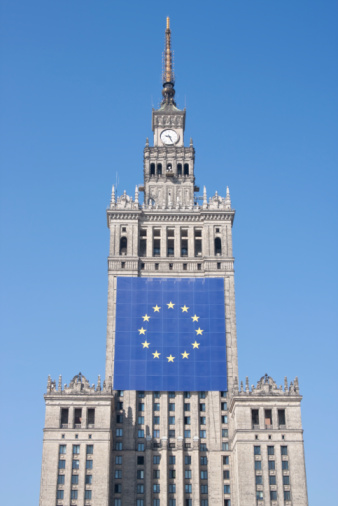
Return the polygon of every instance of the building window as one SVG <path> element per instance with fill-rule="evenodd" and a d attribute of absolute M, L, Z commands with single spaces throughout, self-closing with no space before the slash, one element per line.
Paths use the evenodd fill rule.
<path fill-rule="evenodd" d="M 155 175 L 155 163 L 151 163 L 150 166 L 150 175 Z"/>
<path fill-rule="evenodd" d="M 175 403 L 169 403 L 169 411 L 175 411 Z"/>
<path fill-rule="evenodd" d="M 154 403 L 153 407 L 154 411 L 160 411 L 160 403 Z"/>
<path fill-rule="evenodd" d="M 186 438 L 190 438 L 191 436 L 191 431 L 189 430 L 185 430 L 184 433 L 184 437 Z"/>
<path fill-rule="evenodd" d="M 206 430 L 200 430 L 200 438 L 206 438 Z"/>
<path fill-rule="evenodd" d="M 230 485 L 224 485 L 224 494 L 230 494 Z"/>
<path fill-rule="evenodd" d="M 138 411 L 139 411 L 143 412 L 144 410 L 144 403 L 138 403 Z"/>
<path fill-rule="evenodd" d="M 114 499 L 114 506 L 122 506 L 122 504 L 121 499 Z"/>
<path fill-rule="evenodd" d="M 214 250 L 215 256 L 221 256 L 222 252 L 221 239 L 218 237 L 216 237 L 214 243 Z"/>
<path fill-rule="evenodd" d="M 190 425 L 191 423 L 191 417 L 189 416 L 185 416 L 184 419 L 184 424 L 186 425 Z"/>
<path fill-rule="evenodd" d="M 270 491 L 270 500 L 277 500 L 277 491 Z"/>
<path fill-rule="evenodd" d="M 78 485 L 79 481 L 79 477 L 78 474 L 73 474 L 71 478 L 71 484 L 74 485 Z"/>
<path fill-rule="evenodd" d="M 184 391 L 184 398 L 186 399 L 191 398 L 191 392 L 186 391 L 185 393 Z"/>
<path fill-rule="evenodd" d="M 272 424 L 272 410 L 270 409 L 265 409 L 265 428 L 271 428 Z"/>
<path fill-rule="evenodd" d="M 159 493 L 160 491 L 160 484 L 153 484 L 153 492 L 155 493 Z"/>
<path fill-rule="evenodd" d="M 224 411 L 228 410 L 227 409 L 227 402 L 222 402 L 221 405 L 221 409 Z"/>
<path fill-rule="evenodd" d="M 278 421 L 279 427 L 282 427 L 286 425 L 285 418 L 285 409 L 278 409 Z"/>
<path fill-rule="evenodd" d="M 289 466 L 288 461 L 282 461 L 282 470 L 288 470 L 289 468 Z"/>
<path fill-rule="evenodd" d="M 138 394 L 138 398 L 144 398 L 145 396 L 145 392 L 143 391 L 138 391 L 137 394 Z"/>
<path fill-rule="evenodd" d="M 62 474 L 61 476 L 59 473 L 58 478 L 58 482 L 57 480 L 58 485 L 63 485 L 65 482 L 65 475 Z"/>
<path fill-rule="evenodd" d="M 139 494 L 143 494 L 144 492 L 144 484 L 137 484 L 137 493 Z"/>
<path fill-rule="evenodd" d="M 176 485 L 174 484 L 169 484 L 169 493 L 176 493 Z"/>
<path fill-rule="evenodd" d="M 160 470 L 153 470 L 153 479 L 159 479 L 160 477 Z"/>
<path fill-rule="evenodd" d="M 189 498 L 185 499 L 185 506 L 192 506 L 192 499 L 187 499 Z M 201 503 L 202 505 L 202 502 Z"/>
<path fill-rule="evenodd" d="M 75 459 L 72 462 L 72 469 L 79 469 L 79 460 Z"/>
<path fill-rule="evenodd" d="M 200 465 L 207 465 L 207 457 L 203 456 L 201 457 L 200 458 Z"/>
<path fill-rule="evenodd" d="M 144 417 L 142 416 L 138 416 L 137 418 L 137 422 L 139 425 L 143 425 L 144 423 Z"/>
<path fill-rule="evenodd" d="M 176 506 L 176 499 L 169 499 L 169 506 Z"/>
<path fill-rule="evenodd" d="M 76 490 L 71 490 L 71 500 L 76 500 L 78 497 L 78 491 Z"/>
<path fill-rule="evenodd" d="M 138 438 L 144 438 L 144 431 L 143 429 L 139 429 L 138 432 Z"/>
<path fill-rule="evenodd" d="M 223 442 L 222 445 L 222 451 L 227 451 L 229 450 L 229 446 L 227 442 Z"/>
<path fill-rule="evenodd" d="M 66 445 L 59 445 L 59 454 L 66 454 Z"/>
<path fill-rule="evenodd" d="M 222 429 L 222 436 L 223 438 L 227 438 L 228 436 L 228 429 Z"/>
<path fill-rule="evenodd" d="M 120 255 L 127 255 L 127 237 L 124 236 L 120 238 Z"/>
<path fill-rule="evenodd" d="M 202 416 L 204 417 L 200 417 L 200 424 L 202 425 L 206 425 L 206 417 Z"/>
<path fill-rule="evenodd" d="M 263 483 L 263 479 L 261 475 L 256 475 L 255 477 L 255 481 L 256 485 L 262 485 Z"/>
<path fill-rule="evenodd" d="M 283 478 L 283 485 L 290 485 L 290 480 L 288 475 L 284 475 Z"/>
<path fill-rule="evenodd" d="M 254 455 L 261 455 L 261 447 L 259 446 L 254 446 Z"/>
<path fill-rule="evenodd" d="M 263 492 L 261 491 L 256 491 L 256 499 L 259 500 L 263 500 Z"/>
<path fill-rule="evenodd" d="M 203 494 L 207 494 L 208 492 L 208 485 L 201 485 L 201 493 Z"/>
<path fill-rule="evenodd" d="M 185 465 L 191 465 L 191 456 L 187 455 L 185 457 Z"/>
<path fill-rule="evenodd" d="M 259 426 L 259 410 L 257 409 L 252 409 L 251 413 L 252 417 L 252 424 L 253 428 Z"/>
<path fill-rule="evenodd" d="M 223 473 L 223 479 L 225 480 L 229 480 L 230 478 L 230 471 L 228 470 L 224 470 Z"/>
<path fill-rule="evenodd" d="M 174 469 L 170 469 L 169 472 L 169 478 L 171 479 L 175 479 L 176 477 L 176 470 Z"/>
<path fill-rule="evenodd" d="M 66 461 L 64 460 L 59 460 L 58 468 L 61 469 L 65 469 L 65 467 Z"/>
<path fill-rule="evenodd" d="M 117 493 L 121 493 L 122 489 L 122 487 L 120 483 L 118 483 L 114 485 L 114 492 Z"/>
<path fill-rule="evenodd" d="M 92 498 L 92 491 L 90 490 L 85 490 L 85 500 L 91 500 Z"/>
<path fill-rule="evenodd" d="M 267 447 L 268 451 L 268 455 L 274 455 L 274 446 L 269 446 Z"/>
<path fill-rule="evenodd" d="M 64 498 L 64 491 L 62 490 L 57 490 L 57 499 L 60 500 Z"/>
<path fill-rule="evenodd" d="M 291 499 L 291 495 L 290 491 L 284 491 L 284 501 L 290 501 Z"/>
<path fill-rule="evenodd" d="M 123 449 L 123 443 L 118 441 L 116 441 L 115 444 L 115 450 L 120 451 Z"/>
<path fill-rule="evenodd" d="M 184 411 L 190 411 L 190 403 L 185 403 L 184 406 Z"/>
<path fill-rule="evenodd" d="M 158 175 L 162 175 L 162 165 L 163 164 L 159 163 L 157 165 L 157 173 Z"/>
<path fill-rule="evenodd" d="M 275 470 L 275 461 L 273 460 L 269 460 L 268 463 L 268 469 L 271 470 Z"/>
<path fill-rule="evenodd" d="M 201 502 L 201 506 L 208 506 L 208 499 L 202 499 Z"/>
<path fill-rule="evenodd" d="M 122 465 L 122 456 L 115 456 L 115 464 L 118 465 Z"/>
<path fill-rule="evenodd" d="M 116 437 L 122 437 L 123 435 L 123 430 L 122 428 L 118 428 L 117 430 L 116 428 Z"/>
<path fill-rule="evenodd" d="M 189 175 L 189 164 L 185 163 L 184 166 L 184 175 Z"/>
<path fill-rule="evenodd" d="M 192 485 L 190 484 L 185 484 L 185 493 L 191 493 L 192 491 Z"/>
<path fill-rule="evenodd" d="M 175 430 L 171 429 L 170 431 L 169 429 L 169 438 L 175 438 Z"/>
<path fill-rule="evenodd" d="M 93 460 L 86 460 L 86 469 L 93 469 Z"/>
<path fill-rule="evenodd" d="M 156 438 L 160 438 L 160 430 L 157 429 L 153 431 L 153 437 Z"/>
<path fill-rule="evenodd" d="M 281 446 L 281 455 L 287 455 L 287 446 Z"/>
<path fill-rule="evenodd" d="M 255 464 L 255 468 L 256 472 L 257 470 L 261 470 L 261 461 L 257 461 L 256 459 Z"/>
<path fill-rule="evenodd" d="M 159 425 L 160 423 L 160 417 L 158 416 L 154 416 L 153 421 L 154 425 Z"/>
<path fill-rule="evenodd" d="M 137 465 L 144 465 L 144 456 L 137 456 Z"/>
<path fill-rule="evenodd" d="M 88 408 L 87 413 L 87 426 L 90 428 L 94 427 L 95 423 L 95 409 L 93 408 Z"/>
<path fill-rule="evenodd" d="M 208 479 L 208 475 L 207 470 L 202 470 L 201 473 L 201 479 L 204 480 Z"/>
<path fill-rule="evenodd" d="M 159 391 L 155 391 L 153 394 L 153 398 L 155 399 L 156 398 L 160 398 L 160 392 Z"/>
<path fill-rule="evenodd" d="M 123 410 L 123 403 L 124 402 L 120 401 L 118 402 L 117 403 L 117 410 L 119 411 Z"/>
<path fill-rule="evenodd" d="M 69 409 L 67 408 L 61 408 L 61 428 L 66 428 L 68 427 L 68 423 Z"/>
<path fill-rule="evenodd" d="M 169 416 L 169 423 L 170 425 L 174 425 L 175 423 L 175 416 Z"/>
<path fill-rule="evenodd" d="M 153 506 L 160 506 L 160 499 L 154 499 L 153 502 Z"/>
<path fill-rule="evenodd" d="M 85 477 L 85 484 L 87 485 L 91 485 L 92 483 L 92 476 L 91 474 L 87 474 Z M 122 476 L 122 471 L 119 471 L 121 474 Z M 117 472 L 116 470 L 115 473 Z"/>
<path fill-rule="evenodd" d="M 206 410 L 206 405 L 203 403 L 201 403 L 200 406 L 200 412 L 205 412 Z"/>
<path fill-rule="evenodd" d="M 145 447 L 144 443 L 139 443 L 137 446 L 137 451 L 144 451 Z"/>
<path fill-rule="evenodd" d="M 270 475 L 269 478 L 269 485 L 276 485 L 276 476 L 274 475 Z"/>
<path fill-rule="evenodd" d="M 121 479 L 122 477 L 122 470 L 118 469 L 114 471 L 116 472 L 115 473 L 114 475 L 115 479 Z"/>
<path fill-rule="evenodd" d="M 191 470 L 189 469 L 187 470 L 185 470 L 185 479 L 191 479 Z"/>
<path fill-rule="evenodd" d="M 226 415 L 222 415 L 221 420 L 222 418 L 222 424 L 227 424 L 228 422 L 228 416 Z"/>
<path fill-rule="evenodd" d="M 144 470 L 137 470 L 137 479 L 144 479 Z"/>
<path fill-rule="evenodd" d="M 200 443 L 200 451 L 203 452 L 207 451 L 207 448 L 205 443 Z"/>

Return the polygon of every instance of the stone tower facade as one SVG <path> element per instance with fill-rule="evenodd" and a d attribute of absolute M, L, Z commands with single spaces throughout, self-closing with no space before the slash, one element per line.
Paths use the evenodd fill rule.
<path fill-rule="evenodd" d="M 105 382 L 90 386 L 83 374 L 76 375 L 68 385 L 48 379 L 47 387 L 40 501 L 40 506 L 188 506 L 192 505 L 249 506 L 284 505 L 307 506 L 307 494 L 298 380 L 278 387 L 270 376 L 263 376 L 255 386 L 238 384 L 238 374 L 232 231 L 235 212 L 232 208 L 228 187 L 224 197 L 216 194 L 208 199 L 205 187 L 201 201 L 196 195 L 194 166 L 195 152 L 192 140 L 185 147 L 184 136 L 186 112 L 176 107 L 171 51 L 170 28 L 167 20 L 164 60 L 162 102 L 160 108 L 152 111 L 153 144 L 146 141 L 143 166 L 144 184 L 136 187 L 134 198 L 124 193 L 118 197 L 113 186 L 107 218 L 110 235 L 110 248 L 108 262 L 108 308 Z M 114 369 L 117 277 L 131 277 L 192 278 L 222 278 L 224 282 L 224 302 L 226 325 L 227 391 L 178 392 L 114 390 Z"/>

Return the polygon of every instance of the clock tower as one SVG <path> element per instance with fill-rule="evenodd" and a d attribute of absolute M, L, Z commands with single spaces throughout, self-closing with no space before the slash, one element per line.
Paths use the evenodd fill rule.
<path fill-rule="evenodd" d="M 171 37 L 169 18 L 167 18 L 165 51 L 163 57 L 164 64 L 162 80 L 163 78 L 162 100 L 160 108 L 152 111 L 152 129 L 154 133 L 153 147 L 149 146 L 148 139 L 144 151 L 144 180 L 145 204 L 160 209 L 170 209 L 191 208 L 194 203 L 194 192 L 199 190 L 194 184 L 194 163 L 195 151 L 191 139 L 189 147 L 184 147 L 184 135 L 186 111 L 178 109 L 174 100 L 175 92 L 174 85 L 175 81 L 172 62 Z"/>

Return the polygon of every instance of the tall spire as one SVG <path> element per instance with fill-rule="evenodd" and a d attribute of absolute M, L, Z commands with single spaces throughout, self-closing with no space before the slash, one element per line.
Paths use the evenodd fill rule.
<path fill-rule="evenodd" d="M 175 80 L 174 72 L 173 67 L 173 57 L 171 49 L 171 40 L 170 19 L 168 16 L 166 19 L 165 43 L 165 47 L 163 55 L 163 70 L 162 74 L 163 88 L 162 92 L 163 98 L 163 103 L 170 103 L 175 104 L 173 98 L 175 94 L 174 86 Z"/>

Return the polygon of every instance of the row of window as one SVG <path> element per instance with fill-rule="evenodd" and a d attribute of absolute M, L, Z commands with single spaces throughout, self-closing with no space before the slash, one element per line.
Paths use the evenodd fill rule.
<path fill-rule="evenodd" d="M 263 485 L 263 479 L 262 475 L 256 475 L 255 480 L 256 485 Z M 269 475 L 269 485 L 276 485 L 277 481 L 276 480 L 276 475 Z M 283 485 L 287 485 L 286 486 L 290 485 L 290 479 L 289 475 L 283 475 Z"/>
<path fill-rule="evenodd" d="M 121 494 L 122 492 L 122 484 L 117 482 L 114 486 L 114 493 L 117 494 Z M 201 485 L 200 486 L 200 493 L 203 494 L 208 494 L 208 486 L 207 484 L 203 484 Z M 184 491 L 187 495 L 192 493 L 192 485 L 190 484 L 185 484 L 184 487 Z M 176 485 L 174 484 L 169 484 L 168 487 L 168 492 L 173 494 L 176 493 Z M 153 484 L 152 489 L 153 493 L 160 493 L 160 484 Z M 137 484 L 137 493 L 144 493 L 144 485 L 142 484 Z M 226 493 L 230 493 L 230 487 L 231 486 L 227 485 L 224 487 L 228 487 L 229 492 L 224 492 Z"/>
<path fill-rule="evenodd" d="M 80 468 L 80 461 L 77 459 L 73 459 L 72 462 L 72 469 L 77 470 Z M 65 469 L 66 467 L 66 460 L 62 459 L 59 459 L 58 468 L 59 469 Z M 86 459 L 86 470 L 93 469 L 93 460 Z"/>
<path fill-rule="evenodd" d="M 69 422 L 69 408 L 61 408 L 60 419 L 60 428 L 68 428 Z M 82 424 L 82 408 L 74 408 L 73 428 L 81 428 Z M 87 413 L 86 424 L 89 429 L 95 426 L 95 408 L 87 408 Z"/>
<path fill-rule="evenodd" d="M 269 429 L 272 428 L 272 410 L 270 409 L 264 409 L 264 424 L 265 428 Z M 259 428 L 260 424 L 259 413 L 259 409 L 252 409 L 251 411 L 252 425 L 253 428 Z M 277 414 L 278 426 L 281 427 L 285 427 L 286 424 L 285 409 L 279 409 L 277 410 Z"/>
<path fill-rule="evenodd" d="M 91 500 L 92 498 L 92 490 L 87 489 L 86 491 L 85 489 L 85 500 Z M 71 500 L 77 500 L 78 498 L 78 490 L 71 490 Z M 57 491 L 57 499 L 60 500 L 64 499 L 64 490 L 61 490 L 61 489 Z"/>
<path fill-rule="evenodd" d="M 176 167 L 176 175 L 179 176 L 189 176 L 189 164 L 187 163 L 181 164 L 183 163 L 178 163 Z M 163 170 L 162 167 L 162 163 L 150 163 L 149 172 L 150 176 L 161 175 Z M 173 173 L 173 164 L 169 162 L 169 163 L 166 164 L 166 173 Z"/>
<path fill-rule="evenodd" d="M 71 484 L 74 485 L 78 485 L 79 483 L 79 475 L 77 474 L 73 474 L 71 477 Z M 58 485 L 64 485 L 65 483 L 65 475 L 63 474 L 59 474 L 58 477 L 58 482 L 57 480 Z M 87 485 L 91 485 L 92 483 L 92 475 L 90 474 L 86 474 L 85 477 L 85 484 Z"/>
<path fill-rule="evenodd" d="M 154 237 L 152 244 L 152 257 L 161 257 L 161 237 Z M 171 239 L 167 239 L 165 257 L 175 257 L 175 238 Z M 198 257 L 202 257 L 202 242 L 201 238 L 195 238 L 194 245 L 193 256 Z M 179 253 L 181 257 L 188 257 L 188 238 L 181 238 L 180 245 L 180 251 Z M 147 238 L 141 238 L 139 244 L 139 257 L 147 257 Z M 214 256 L 222 256 L 222 251 L 221 238 L 217 236 L 214 240 Z M 120 240 L 120 255 L 127 255 L 127 237 L 123 236 Z"/>
<path fill-rule="evenodd" d="M 118 451 L 122 451 L 123 449 L 123 445 L 122 441 L 116 441 L 115 444 L 115 450 Z M 145 443 L 137 443 L 137 451 L 141 452 L 145 451 Z M 207 447 L 206 443 L 199 443 L 199 448 L 201 452 L 205 452 L 207 451 Z M 222 443 L 222 450 L 227 451 L 228 449 L 228 443 Z M 153 448 L 161 448 L 161 443 L 157 442 L 153 443 Z M 168 447 L 172 449 L 176 448 L 176 444 L 172 442 L 168 443 Z M 185 443 L 185 448 L 187 449 L 191 448 L 191 443 Z"/>
<path fill-rule="evenodd" d="M 263 491 L 256 491 L 256 498 L 258 501 L 262 501 L 264 500 L 264 496 Z M 283 491 L 284 501 L 290 501 L 291 499 L 291 492 L 289 491 Z M 277 493 L 277 491 L 272 491 L 271 489 L 270 494 L 270 500 L 274 500 L 275 502 L 278 498 Z"/>
<path fill-rule="evenodd" d="M 269 456 L 275 455 L 275 447 L 273 446 L 267 446 L 267 452 Z M 288 453 L 287 446 L 282 446 L 280 447 L 281 453 L 281 455 L 285 456 L 289 454 Z M 254 455 L 261 455 L 261 446 L 254 446 Z"/>
<path fill-rule="evenodd" d="M 72 445 L 72 451 L 73 455 L 76 454 L 80 454 L 80 445 Z M 61 444 L 63 445 L 59 445 L 59 454 L 66 454 L 67 445 Z M 86 454 L 93 454 L 93 445 L 86 445 Z"/>
<path fill-rule="evenodd" d="M 176 499 L 171 497 L 168 501 L 168 506 L 176 506 Z M 114 500 L 114 506 L 122 506 L 122 499 L 116 498 Z M 145 506 L 145 504 L 144 499 L 137 499 L 136 502 L 136 506 Z M 154 497 L 153 501 L 152 506 L 160 506 L 160 499 Z M 192 506 L 192 499 L 186 498 L 184 504 L 184 506 Z M 200 502 L 200 506 L 208 506 L 208 499 L 201 499 Z M 224 503 L 224 506 L 230 506 L 230 501 L 226 503 Z"/>

